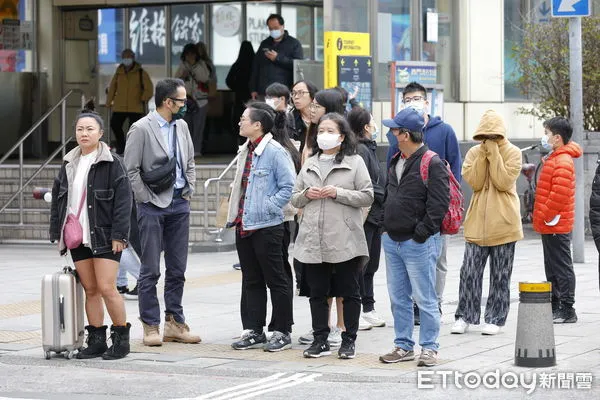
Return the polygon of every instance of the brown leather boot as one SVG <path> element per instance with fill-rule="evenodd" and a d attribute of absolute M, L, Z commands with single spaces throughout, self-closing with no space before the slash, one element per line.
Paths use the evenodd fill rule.
<path fill-rule="evenodd" d="M 161 339 L 158 325 L 154 326 L 149 325 L 145 323 L 140 319 L 142 323 L 144 332 L 143 343 L 146 346 L 162 346 L 162 342 Z"/>
<path fill-rule="evenodd" d="M 188 325 L 184 323 L 179 323 L 174 319 L 172 315 L 168 314 L 167 313 L 164 328 L 164 332 L 163 341 L 166 342 L 196 343 L 200 343 L 201 339 L 199 336 L 190 334 L 190 329 Z"/>

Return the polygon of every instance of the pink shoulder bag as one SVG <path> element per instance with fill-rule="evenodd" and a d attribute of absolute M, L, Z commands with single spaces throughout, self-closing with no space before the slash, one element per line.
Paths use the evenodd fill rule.
<path fill-rule="evenodd" d="M 83 230 L 81 225 L 79 221 L 79 217 L 81 213 L 84 201 L 86 197 L 87 190 L 85 189 L 82 195 L 79 205 L 79 209 L 76 215 L 69 213 L 67 217 L 63 232 L 64 242 L 68 249 L 74 249 L 80 246 L 83 240 Z"/>

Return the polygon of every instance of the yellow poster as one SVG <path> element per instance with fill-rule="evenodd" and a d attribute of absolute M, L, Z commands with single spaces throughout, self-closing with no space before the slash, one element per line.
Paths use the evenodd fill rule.
<path fill-rule="evenodd" d="M 0 20 L 7 19 L 18 19 L 18 12 L 19 0 L 0 0 Z"/>
<path fill-rule="evenodd" d="M 325 49 L 324 50 L 324 74 L 325 80 L 324 88 L 334 87 L 338 85 L 337 78 L 337 59 L 338 55 L 355 56 L 370 56 L 370 35 L 366 33 L 331 31 L 326 31 L 324 34 Z"/>

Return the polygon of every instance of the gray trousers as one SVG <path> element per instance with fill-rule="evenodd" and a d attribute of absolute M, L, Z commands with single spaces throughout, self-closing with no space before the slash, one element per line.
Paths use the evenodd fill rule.
<path fill-rule="evenodd" d="M 436 283 L 435 287 L 438 300 L 438 303 L 441 304 L 443 300 L 443 294 L 445 287 L 447 271 L 447 256 L 446 258 L 447 251 L 448 235 L 440 235 L 440 243 L 441 247 L 436 264 Z"/>

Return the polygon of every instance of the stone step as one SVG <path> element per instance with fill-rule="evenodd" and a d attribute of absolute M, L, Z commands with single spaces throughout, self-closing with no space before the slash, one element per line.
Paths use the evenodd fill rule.
<path fill-rule="evenodd" d="M 43 225 L 48 227 L 50 223 L 50 211 L 46 209 L 28 209 L 23 211 L 23 223 L 27 225 Z M 2 213 L 0 213 L 0 225 L 19 224 L 20 215 L 18 209 L 14 209 L 7 209 Z M 197 211 L 192 209 L 190 217 L 190 225 L 197 227 L 204 227 L 205 219 L 204 211 L 202 210 Z M 216 210 L 208 210 L 208 221 L 209 227 L 214 227 L 216 224 Z"/>
<path fill-rule="evenodd" d="M 0 243 L 5 243 L 15 241 L 23 241 L 27 242 L 36 241 L 40 241 L 49 242 L 48 226 L 35 224 L 11 225 L 0 224 Z M 215 228 L 206 228 L 194 226 L 190 228 L 190 234 L 189 239 L 190 243 L 213 243 L 216 237 Z"/>

